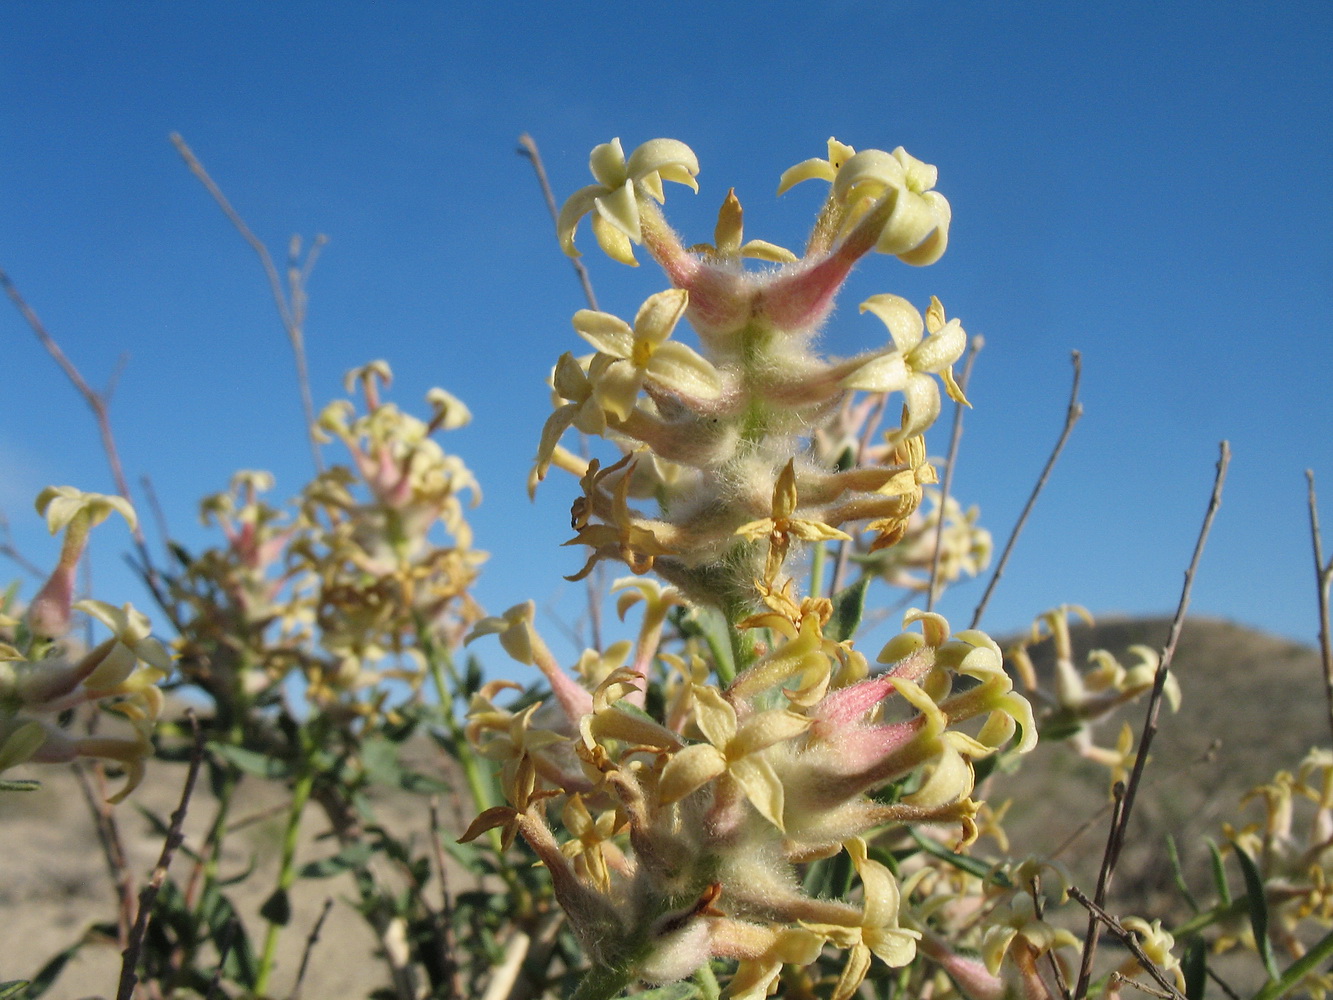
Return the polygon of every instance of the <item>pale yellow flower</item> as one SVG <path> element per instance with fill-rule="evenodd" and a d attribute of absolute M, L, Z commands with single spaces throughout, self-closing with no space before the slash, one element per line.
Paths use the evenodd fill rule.
<path fill-rule="evenodd" d="M 860 304 L 861 312 L 872 312 L 888 327 L 895 349 L 870 360 L 842 380 L 843 388 L 877 392 L 902 392 L 906 411 L 900 429 L 887 436 L 890 446 L 924 432 L 936 419 L 940 410 L 940 395 L 933 374 L 940 374 L 951 400 L 970 406 L 954 378 L 952 368 L 966 349 L 967 337 L 957 318 L 946 322 L 943 307 L 934 296 L 924 318 L 907 300 L 895 295 L 881 293 Z"/>
<path fill-rule="evenodd" d="M 594 234 L 604 251 L 614 259 L 632 266 L 636 264 L 631 245 L 642 241 L 640 197 L 645 195 L 660 203 L 664 201 L 663 180 L 689 185 L 697 194 L 698 186 L 694 179 L 699 170 L 697 158 L 688 146 L 675 140 L 657 138 L 640 146 L 626 159 L 618 138 L 594 148 L 590 160 L 590 169 L 597 183 L 580 189 L 566 201 L 558 217 L 557 230 L 561 245 L 567 255 L 580 256 L 573 243 L 576 228 L 583 216 L 591 213 Z"/>
<path fill-rule="evenodd" d="M 890 154 L 877 150 L 866 150 L 846 160 L 833 179 L 833 198 L 848 207 L 851 225 L 875 204 L 886 198 L 894 199 L 892 211 L 881 231 L 876 246 L 877 251 L 897 256 L 906 263 L 919 266 L 934 263 L 945 251 L 952 212 L 947 200 L 933 189 L 938 177 L 938 169 L 917 159 L 899 147 Z"/>
<path fill-rule="evenodd" d="M 821 521 L 795 516 L 798 501 L 793 460 L 789 460 L 779 475 L 774 487 L 771 512 L 768 517 L 750 521 L 735 529 L 735 534 L 753 540 L 769 540 L 769 549 L 765 569 L 765 582 L 772 583 L 784 561 L 793 538 L 806 541 L 851 540 L 848 534 Z"/>
<path fill-rule="evenodd" d="M 688 745 L 674 754 L 663 769 L 659 785 L 659 802 L 668 804 L 689 795 L 711 781 L 724 775 L 737 785 L 758 811 L 779 829 L 783 829 L 783 786 L 772 766 L 760 753 L 767 748 L 801 734 L 810 726 L 812 720 L 785 709 L 775 709 L 754 713 L 741 722 L 732 706 L 714 687 L 695 688 L 695 722 L 709 742 Z"/>
<path fill-rule="evenodd" d="M 855 155 L 855 149 L 831 137 L 828 140 L 828 157 L 825 161 L 817 158 L 808 159 L 786 170 L 781 176 L 777 193 L 781 195 L 795 185 L 809 179 L 821 179 L 830 182 L 834 181 L 843 165 Z"/>
<path fill-rule="evenodd" d="M 891 968 L 901 968 L 916 957 L 916 943 L 921 937 L 920 932 L 899 927 L 899 888 L 892 874 L 884 865 L 869 859 L 865 841 L 858 836 L 846 841 L 845 846 L 863 886 L 864 898 L 860 924 L 851 927 L 832 924 L 808 924 L 808 928 L 827 937 L 835 946 L 849 950 L 847 962 L 832 994 L 832 1000 L 847 1000 L 856 993 L 869 970 L 872 955 L 877 956 Z"/>
<path fill-rule="evenodd" d="M 689 397 L 705 400 L 717 399 L 722 393 L 721 375 L 713 365 L 688 346 L 668 339 L 688 306 L 688 293 L 680 289 L 671 289 L 651 296 L 638 310 L 633 327 L 612 314 L 582 309 L 574 315 L 573 324 L 577 332 L 602 354 L 628 362 L 637 376 L 631 380 L 620 380 L 603 388 L 602 403 L 606 410 L 620 420 L 628 419 L 640 386 L 646 380 Z"/>

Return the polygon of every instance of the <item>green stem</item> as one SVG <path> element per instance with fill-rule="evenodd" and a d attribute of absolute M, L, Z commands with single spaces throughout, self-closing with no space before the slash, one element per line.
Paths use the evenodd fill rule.
<path fill-rule="evenodd" d="M 431 635 L 423 618 L 418 614 L 415 623 L 421 651 L 425 658 L 436 693 L 443 721 L 448 729 L 470 793 L 479 814 L 494 804 L 492 792 L 494 782 L 482 770 L 463 729 L 455 715 L 454 705 L 462 686 L 453 659 L 448 650 L 439 646 Z M 501 877 L 512 894 L 517 894 L 520 888 L 515 873 L 507 860 L 500 831 L 493 829 L 487 832 L 487 838 L 492 848 Z"/>
<path fill-rule="evenodd" d="M 292 799 L 283 838 L 281 859 L 275 896 L 288 897 L 296 876 L 295 859 L 299 836 L 300 821 L 314 784 L 314 773 L 308 760 L 304 760 L 292 792 Z M 265 995 L 274 964 L 278 937 L 281 928 L 286 922 L 285 916 L 281 923 L 273 918 L 268 920 L 263 948 L 255 983 L 254 992 L 260 996 Z"/>
<path fill-rule="evenodd" d="M 721 991 L 720 986 L 709 962 L 706 961 L 696 972 L 693 978 L 701 993 L 704 1000 L 719 1000 Z"/>
<path fill-rule="evenodd" d="M 809 576 L 808 593 L 810 597 L 822 597 L 824 572 L 826 557 L 826 542 L 820 541 L 814 544 L 812 548 L 812 556 Z"/>

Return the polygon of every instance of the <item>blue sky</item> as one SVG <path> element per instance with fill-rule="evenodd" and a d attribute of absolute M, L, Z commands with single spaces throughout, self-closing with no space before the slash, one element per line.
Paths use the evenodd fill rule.
<path fill-rule="evenodd" d="M 126 354 L 112 411 L 130 477 L 151 476 L 175 535 L 200 545 L 194 503 L 240 468 L 270 468 L 286 498 L 311 473 L 288 350 L 257 263 L 171 149 L 167 133 L 181 131 L 259 236 L 279 253 L 293 232 L 331 238 L 313 277 L 307 334 L 316 400 L 335 397 L 346 369 L 381 356 L 398 372 L 393 398 L 412 407 L 437 383 L 468 401 L 476 422 L 444 442 L 473 466 L 486 494 L 473 519 L 479 546 L 492 552 L 479 597 L 495 612 L 528 597 L 578 616 L 578 589 L 560 581 L 583 557 L 563 548 L 573 482 L 553 477 L 531 505 L 522 488 L 549 403 L 542 381 L 560 352 L 581 349 L 568 318 L 583 302 L 515 138 L 526 130 L 540 143 L 558 198 L 588 182 L 587 153 L 596 142 L 678 137 L 699 154 L 701 195 L 672 191 L 667 214 L 690 240 L 709 240 L 718 203 L 733 185 L 746 208 L 747 236 L 798 246 L 823 194 L 814 183 L 774 198 L 779 172 L 822 151 L 830 134 L 858 148 L 903 146 L 934 165 L 955 213 L 948 254 L 922 271 L 876 256 L 855 272 L 823 344 L 843 356 L 883 341 L 882 329 L 854 309 L 868 295 L 891 290 L 923 305 L 932 292 L 986 344 L 973 380 L 956 493 L 1002 538 L 1015 519 L 1064 417 L 1072 348 L 1083 351 L 1085 413 L 985 623 L 1005 633 L 1058 602 L 1081 602 L 1096 612 L 1164 612 L 1173 608 L 1210 486 L 1218 441 L 1229 437 L 1235 455 L 1226 497 L 1195 591 L 1195 608 L 1312 642 L 1317 630 L 1302 471 L 1313 467 L 1325 492 L 1324 521 L 1333 528 L 1332 307 L 1333 8 L 1324 3 L 1025 4 L 961 3 L 577 4 L 8 3 L 0 43 L 0 263 L 90 380 L 102 384 Z M 29 506 L 48 482 L 111 490 L 90 416 L 11 308 L 0 309 L 6 376 L 0 399 L 0 500 L 22 551 L 42 563 L 55 553 Z M 625 317 L 664 283 L 650 264 L 632 271 L 601 257 L 583 236 L 602 307 Z M 119 559 L 128 536 L 104 528 L 94 564 L 99 597 L 141 600 Z M 981 593 L 975 584 L 947 598 L 942 610 L 964 621 Z"/>

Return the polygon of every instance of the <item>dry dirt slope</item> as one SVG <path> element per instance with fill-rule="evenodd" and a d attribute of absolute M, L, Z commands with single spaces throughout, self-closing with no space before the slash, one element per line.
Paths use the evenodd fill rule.
<path fill-rule="evenodd" d="M 1242 792 L 1280 767 L 1293 767 L 1312 745 L 1329 743 L 1327 712 L 1314 651 L 1222 620 L 1192 619 L 1186 626 L 1175 664 L 1185 700 L 1178 716 L 1165 716 L 1112 905 L 1122 913 L 1170 903 L 1162 875 L 1162 832 L 1173 831 L 1192 868 L 1203 862 L 1202 836 L 1217 835 L 1222 817 L 1232 814 Z M 93 922 L 111 915 L 111 895 L 93 831 L 74 782 L 53 769 L 41 770 L 47 786 L 39 793 L 5 796 L 0 813 L 0 980 L 30 976 L 48 956 L 72 942 Z M 1038 748 L 1018 775 L 1004 776 L 992 794 L 1026 804 L 1011 810 L 1007 824 L 1016 854 L 1048 853 L 1106 801 L 1106 772 L 1072 759 L 1058 747 Z M 383 982 L 370 934 L 341 901 L 333 910 L 306 982 L 304 997 L 355 1000 Z M 118 958 L 110 947 L 87 947 L 46 996 L 63 1000 L 112 994 Z M 1167 619 L 1107 621 L 1073 630 L 1078 658 L 1096 646 L 1119 652 L 1135 642 L 1159 647 L 1167 634 Z M 232 871 L 242 870 L 253 853 L 261 873 L 272 872 L 279 819 L 252 826 L 228 861 Z M 347 896 L 347 888 L 335 882 L 305 883 L 297 898 L 292 937 L 299 939 L 314 921 L 325 895 Z M 120 808 L 136 871 L 147 872 L 160 845 L 133 807 Z M 159 814 L 167 815 L 176 796 L 181 769 L 158 767 L 136 798 Z M 1066 856 L 1079 883 L 1091 884 L 1105 826 L 1099 824 Z M 426 830 L 421 801 L 406 798 L 384 804 L 395 827 Z M 252 933 L 261 926 L 255 912 L 273 878 L 262 874 L 250 893 L 236 893 Z M 274 977 L 276 995 L 285 995 L 295 973 L 297 939 Z M 317 822 L 307 833 L 306 858 L 321 857 L 328 849 L 314 843 Z M 261 811 L 267 802 L 260 794 L 239 806 L 234 816 Z M 186 831 L 195 832 L 210 811 L 200 802 Z M 1222 742 L 1210 761 L 1198 763 L 1216 739 Z M 1135 707 L 1128 716 L 1138 726 L 1142 712 Z M 1113 742 L 1114 731 L 1102 734 L 1101 742 Z"/>

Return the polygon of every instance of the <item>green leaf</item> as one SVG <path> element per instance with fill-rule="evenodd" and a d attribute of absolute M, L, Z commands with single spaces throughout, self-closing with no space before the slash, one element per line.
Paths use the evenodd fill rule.
<path fill-rule="evenodd" d="M 26 987 L 30 984 L 30 980 L 11 980 L 13 981 L 0 982 L 0 1000 L 16 1000 L 22 996 Z"/>
<path fill-rule="evenodd" d="M 912 837 L 923 850 L 948 863 L 985 881 L 1007 888 L 1012 888 L 1012 883 L 1007 875 L 978 859 L 950 851 L 938 842 L 923 835 L 914 829 L 908 829 Z"/>
<path fill-rule="evenodd" d="M 833 612 L 829 624 L 832 639 L 839 642 L 848 640 L 853 638 L 861 622 L 865 607 L 866 597 L 871 577 L 863 576 L 859 580 L 835 594 L 832 600 Z"/>
<path fill-rule="evenodd" d="M 846 851 L 840 851 L 836 854 L 813 862 L 807 867 L 804 883 L 805 892 L 812 897 L 822 899 L 840 899 L 844 897 L 851 885 L 853 871 L 850 856 Z"/>
<path fill-rule="evenodd" d="M 1224 862 L 1219 849 L 1216 844 L 1210 837 L 1206 839 L 1210 854 L 1212 870 L 1216 891 L 1223 906 L 1231 904 L 1232 898 L 1226 875 Z"/>
<path fill-rule="evenodd" d="M 1202 937 L 1192 936 L 1185 944 L 1181 965 L 1185 983 L 1185 994 L 1188 1000 L 1204 1000 L 1207 983 L 1207 946 Z"/>
<path fill-rule="evenodd" d="M 1199 912 L 1200 908 L 1190 891 L 1185 879 L 1177 846 L 1173 836 L 1169 832 L 1166 836 L 1166 843 L 1168 856 L 1171 866 L 1174 883 L 1184 899 L 1195 913 Z"/>
<path fill-rule="evenodd" d="M 288 779 L 292 774 L 292 767 L 286 762 L 262 753 L 211 740 L 208 746 L 210 751 L 243 773 L 272 780 Z"/>
<path fill-rule="evenodd" d="M 299 878 L 314 879 L 332 877 L 348 870 L 363 867 L 376 850 L 376 846 L 364 840 L 349 845 L 331 857 L 307 863 L 299 868 L 297 872 Z"/>
<path fill-rule="evenodd" d="M 285 926 L 291 921 L 292 911 L 290 897 L 287 890 L 279 888 L 274 891 L 262 905 L 259 912 L 261 916 L 270 923 L 280 926 Z"/>
<path fill-rule="evenodd" d="M 26 792 L 39 790 L 42 784 L 38 781 L 33 779 L 0 779 L 0 791 L 9 791 Z"/>
<path fill-rule="evenodd" d="M 26 987 L 26 992 L 17 995 L 23 996 L 24 1000 L 35 1000 L 46 992 L 51 986 L 71 959 L 76 955 L 85 941 L 80 940 L 50 958 Z"/>
<path fill-rule="evenodd" d="M 254 986 L 257 970 L 255 959 L 249 938 L 239 917 L 229 899 L 220 893 L 215 886 L 209 886 L 200 901 L 200 915 L 207 925 L 214 945 L 220 951 L 226 950 L 226 959 L 223 965 L 223 973 L 230 979 L 248 990 Z"/>
<path fill-rule="evenodd" d="M 1254 1000 L 1278 1000 L 1302 982 L 1306 976 L 1319 970 L 1321 966 L 1333 956 L 1333 932 L 1330 932 L 1285 971 L 1280 978 L 1269 982 L 1255 995 Z"/>
<path fill-rule="evenodd" d="M 1268 913 L 1263 880 L 1253 860 L 1236 841 L 1231 841 L 1246 884 L 1250 919 L 1256 945 L 1270 980 L 1277 980 L 1279 976 L 1268 932 Z"/>

